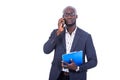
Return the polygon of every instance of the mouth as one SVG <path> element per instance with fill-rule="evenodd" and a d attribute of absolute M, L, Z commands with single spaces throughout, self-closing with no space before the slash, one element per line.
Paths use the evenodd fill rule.
<path fill-rule="evenodd" d="M 68 24 L 71 24 L 73 22 L 71 21 L 73 20 L 70 19 L 66 20 L 67 25 Z"/>

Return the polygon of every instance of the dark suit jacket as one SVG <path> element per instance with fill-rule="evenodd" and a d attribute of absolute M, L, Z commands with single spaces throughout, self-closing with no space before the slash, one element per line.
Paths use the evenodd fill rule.
<path fill-rule="evenodd" d="M 88 33 L 79 28 L 77 28 L 75 36 L 73 42 L 71 50 L 71 52 L 74 51 L 78 51 L 83 50 L 83 63 L 80 67 L 80 70 L 77 72 L 70 70 L 70 80 L 86 80 L 86 75 L 87 69 L 89 69 L 96 66 L 97 64 L 97 60 L 96 53 L 92 40 L 91 35 Z M 50 36 L 48 41 L 44 44 L 44 48 L 43 49 L 46 54 L 48 54 L 52 52 L 54 49 L 54 57 L 52 63 L 49 79 L 50 80 L 57 80 L 58 77 L 62 69 L 61 64 L 62 58 L 62 54 L 65 54 L 66 52 L 65 34 L 65 28 L 64 30 L 58 37 L 56 34 L 56 30 L 58 29 L 54 30 L 51 34 L 51 36 Z M 87 62 L 85 62 L 85 55 L 87 58 Z"/>

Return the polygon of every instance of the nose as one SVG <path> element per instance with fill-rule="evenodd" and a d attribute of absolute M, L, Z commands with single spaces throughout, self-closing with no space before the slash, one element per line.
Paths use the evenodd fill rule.
<path fill-rule="evenodd" d="M 72 16 L 68 15 L 66 18 L 68 19 L 72 19 Z"/>

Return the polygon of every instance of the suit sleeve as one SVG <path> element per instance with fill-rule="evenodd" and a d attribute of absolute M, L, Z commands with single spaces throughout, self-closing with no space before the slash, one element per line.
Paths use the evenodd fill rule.
<path fill-rule="evenodd" d="M 54 47 L 55 49 L 56 43 L 57 41 L 59 36 L 57 36 L 56 31 L 57 30 L 53 30 L 53 31 L 50 36 L 47 42 L 44 44 L 43 49 L 44 53 L 48 54 L 53 51 Z"/>
<path fill-rule="evenodd" d="M 97 58 L 95 49 L 93 43 L 91 36 L 92 35 L 88 35 L 86 42 L 85 49 L 86 56 L 87 58 L 87 62 L 84 64 L 80 66 L 80 71 L 82 71 L 95 67 L 97 64 Z"/>

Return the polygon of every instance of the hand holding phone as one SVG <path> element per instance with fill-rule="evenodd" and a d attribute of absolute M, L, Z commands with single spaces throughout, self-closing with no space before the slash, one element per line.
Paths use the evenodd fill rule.
<path fill-rule="evenodd" d="M 64 18 L 60 18 L 58 22 L 58 26 L 57 35 L 59 35 L 64 29 L 64 25 L 65 23 Z"/>
<path fill-rule="evenodd" d="M 58 27 L 64 27 L 65 22 L 64 19 L 65 18 L 60 18 L 58 22 Z"/>

